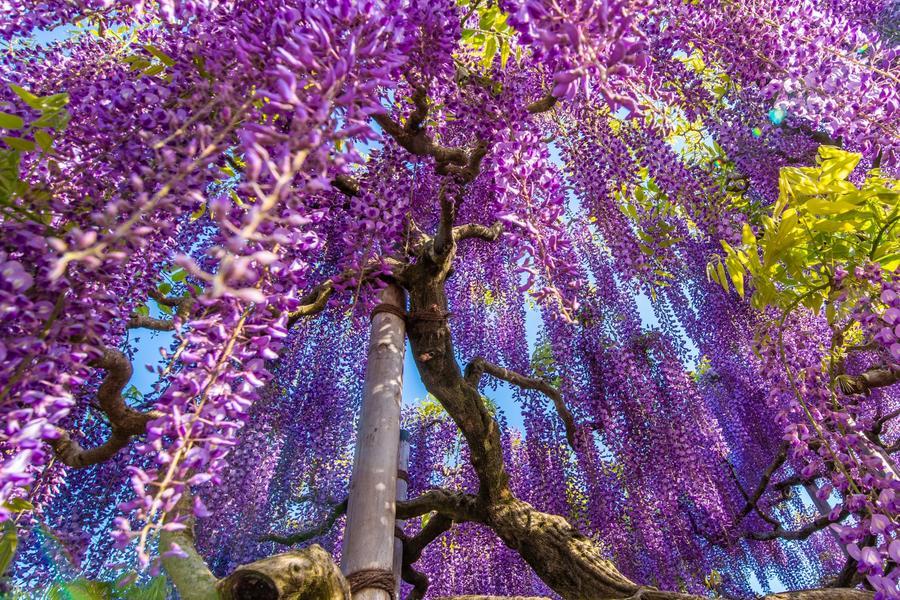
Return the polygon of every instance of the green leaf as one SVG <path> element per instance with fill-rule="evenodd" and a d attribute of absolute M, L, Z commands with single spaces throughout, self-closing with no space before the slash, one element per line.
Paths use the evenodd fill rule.
<path fill-rule="evenodd" d="M 60 93 L 40 98 L 41 110 L 45 112 L 48 111 L 58 111 L 64 108 L 69 102 L 69 97 L 68 93 Z"/>
<path fill-rule="evenodd" d="M 821 166 L 821 173 L 819 179 L 822 183 L 826 183 L 845 180 L 856 167 L 863 155 L 855 153 L 845 151 L 833 146 L 821 145 L 818 150 L 818 156 L 817 161 Z"/>
<path fill-rule="evenodd" d="M 479 28 L 488 31 L 492 28 L 498 13 L 495 7 L 493 7 L 490 9 L 485 11 L 481 16 L 479 20 Z"/>
<path fill-rule="evenodd" d="M 172 289 L 172 285 L 167 282 L 162 282 L 158 287 L 159 292 L 164 295 L 167 295 Z"/>
<path fill-rule="evenodd" d="M 725 263 L 726 268 L 737 293 L 738 293 L 742 299 L 744 296 L 744 274 L 743 270 L 735 256 L 729 256 Z"/>
<path fill-rule="evenodd" d="M 728 281 L 726 273 L 725 268 L 722 261 L 719 261 L 716 265 L 717 280 L 724 290 L 727 292 L 729 291 Z"/>
<path fill-rule="evenodd" d="M 48 153 L 52 147 L 53 142 L 53 138 L 49 134 L 42 130 L 37 130 L 34 134 L 35 141 L 42 150 Z"/>
<path fill-rule="evenodd" d="M 824 198 L 812 198 L 805 203 L 804 207 L 811 212 L 816 214 L 833 215 L 843 213 L 854 210 L 859 206 L 848 198 L 836 198 L 832 199 Z"/>
<path fill-rule="evenodd" d="M 508 41 L 504 39 L 505 40 L 501 40 L 500 50 L 501 64 L 501 69 L 505 69 L 509 58 L 511 49 L 510 45 Z"/>
<path fill-rule="evenodd" d="M 744 223 L 742 230 L 742 243 L 749 246 L 756 247 L 756 238 L 752 230 L 752 229 L 748 223 Z"/>
<path fill-rule="evenodd" d="M 28 152 L 35 150 L 35 145 L 33 141 L 16 137 L 7 136 L 2 138 L 3 141 L 12 148 L 16 150 Z"/>
<path fill-rule="evenodd" d="M 34 510 L 34 507 L 31 502 L 21 497 L 17 497 L 11 499 L 4 503 L 5 507 L 12 512 L 16 513 Z"/>
<path fill-rule="evenodd" d="M 175 60 L 171 57 L 162 51 L 158 48 L 152 45 L 145 45 L 144 48 L 146 50 L 155 57 L 160 60 L 161 63 L 166 66 L 172 66 L 175 64 Z"/>
<path fill-rule="evenodd" d="M 42 109 L 41 99 L 23 88 L 15 84 L 9 83 L 10 89 L 31 108 L 38 110 Z"/>
<path fill-rule="evenodd" d="M 169 273 L 169 278 L 174 282 L 181 282 L 185 280 L 187 273 L 183 268 L 178 267 Z"/>
<path fill-rule="evenodd" d="M 33 127 L 44 128 L 51 128 L 60 131 L 65 128 L 69 121 L 71 116 L 67 110 L 51 110 L 43 113 L 42 116 L 31 124 Z"/>
<path fill-rule="evenodd" d="M 156 64 L 158 65 L 153 65 L 145 70 L 144 74 L 148 76 L 153 76 L 157 75 L 161 73 L 165 70 L 165 66 L 160 64 Z"/>
<path fill-rule="evenodd" d="M 150 61 L 142 59 L 138 59 L 131 63 L 130 67 L 130 71 L 134 72 L 142 70 L 151 66 L 152 63 Z"/>
<path fill-rule="evenodd" d="M 15 522 L 8 520 L 3 523 L 3 531 L 0 535 L 0 577 L 4 574 L 9 566 L 12 562 L 15 555 L 18 544 L 18 537 Z"/>
<path fill-rule="evenodd" d="M 494 57 L 497 51 L 497 36 L 491 35 L 487 39 L 483 52 L 482 63 L 485 67 L 490 67 L 493 62 Z"/>
<path fill-rule="evenodd" d="M 22 129 L 24 125 L 24 120 L 19 116 L 0 111 L 0 128 L 15 130 Z"/>
<path fill-rule="evenodd" d="M 195 221 L 201 218 L 205 214 L 206 210 L 206 203 L 202 203 L 199 208 L 190 214 L 190 221 Z"/>

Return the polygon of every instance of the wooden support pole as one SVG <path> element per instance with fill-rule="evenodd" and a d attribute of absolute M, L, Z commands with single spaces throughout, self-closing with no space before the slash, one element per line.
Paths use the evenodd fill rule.
<path fill-rule="evenodd" d="M 398 501 L 404 501 L 408 499 L 408 471 L 410 448 L 410 436 L 409 431 L 402 429 L 400 432 L 400 442 L 397 469 L 397 490 L 396 497 Z M 397 583 L 397 598 L 400 598 L 401 575 L 403 552 L 403 545 L 399 538 L 394 540 L 394 559 L 393 566 L 394 576 Z M 402 521 L 397 521 L 397 527 L 402 527 Z"/>
<path fill-rule="evenodd" d="M 361 411 L 350 488 L 342 557 L 342 571 L 348 576 L 360 571 L 375 569 L 389 573 L 393 571 L 396 510 L 396 477 L 399 449 L 401 393 L 405 343 L 405 324 L 402 318 L 390 312 L 380 311 L 373 314 Z M 405 311 L 405 293 L 398 287 L 390 283 L 381 293 L 381 304 L 393 307 L 394 311 Z M 354 594 L 354 600 L 389 600 L 392 596 L 381 589 L 365 588 Z"/>

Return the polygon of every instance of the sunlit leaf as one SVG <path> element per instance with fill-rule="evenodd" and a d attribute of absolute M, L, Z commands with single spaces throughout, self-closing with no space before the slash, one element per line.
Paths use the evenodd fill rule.
<path fill-rule="evenodd" d="M 10 519 L 3 523 L 2 529 L 4 529 L 0 535 L 0 577 L 4 574 L 14 558 L 18 544 L 18 536 L 16 526 Z"/>
<path fill-rule="evenodd" d="M 24 125 L 24 120 L 19 116 L 0 111 L 0 128 L 15 130 L 22 129 Z"/>

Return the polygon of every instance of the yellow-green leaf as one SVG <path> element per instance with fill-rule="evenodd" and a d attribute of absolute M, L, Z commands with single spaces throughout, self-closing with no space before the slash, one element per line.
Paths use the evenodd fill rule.
<path fill-rule="evenodd" d="M 37 130 L 34 134 L 35 141 L 37 144 L 43 151 L 48 152 L 52 147 L 53 142 L 53 138 L 49 134 L 42 130 Z"/>
<path fill-rule="evenodd" d="M 744 223 L 742 229 L 742 243 L 749 246 L 756 246 L 756 238 L 752 230 L 752 229 L 748 223 Z"/>
<path fill-rule="evenodd" d="M 158 48 L 152 45 L 145 45 L 144 48 L 151 54 L 158 59 L 166 66 L 173 66 L 175 63 L 174 59 L 162 51 Z"/>
<path fill-rule="evenodd" d="M 2 137 L 2 139 L 7 145 L 16 150 L 28 152 L 34 150 L 35 144 L 31 140 L 15 137 L 7 136 L 9 137 Z"/>
<path fill-rule="evenodd" d="M 31 502 L 21 497 L 14 497 L 3 504 L 10 511 L 16 513 L 34 510 L 34 507 Z"/>
<path fill-rule="evenodd" d="M 730 255 L 726 262 L 726 268 L 736 291 L 743 299 L 744 295 L 744 275 L 743 270 L 736 258 Z"/>
<path fill-rule="evenodd" d="M 30 107 L 34 109 L 41 109 L 41 102 L 40 98 L 21 87 L 15 84 L 10 83 L 8 84 L 11 90 Z"/>
<path fill-rule="evenodd" d="M 497 51 L 497 36 L 493 35 L 487 36 L 487 38 L 483 53 L 482 64 L 486 67 L 490 67 Z"/>
<path fill-rule="evenodd" d="M 511 49 L 508 40 L 502 39 L 500 47 L 501 69 L 505 69 L 509 58 Z"/>
<path fill-rule="evenodd" d="M 3 525 L 3 530 L 0 536 L 0 577 L 4 574 L 14 558 L 18 544 L 18 538 L 16 526 L 12 520 L 7 520 Z"/>
<path fill-rule="evenodd" d="M 818 150 L 818 156 L 817 161 L 821 166 L 821 170 L 820 181 L 827 184 L 833 181 L 841 181 L 846 179 L 855 168 L 863 156 L 858 153 L 848 152 L 833 146 L 821 145 Z"/>
<path fill-rule="evenodd" d="M 0 128 L 14 130 L 22 129 L 24 125 L 23 119 L 19 116 L 0 111 Z"/>
<path fill-rule="evenodd" d="M 726 292 L 730 290 L 729 289 L 725 268 L 721 260 L 716 264 L 716 270 L 718 277 L 718 281 L 722 287 Z"/>

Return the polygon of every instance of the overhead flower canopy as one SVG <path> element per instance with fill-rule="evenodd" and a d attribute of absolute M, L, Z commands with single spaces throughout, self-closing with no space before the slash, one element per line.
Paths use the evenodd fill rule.
<path fill-rule="evenodd" d="M 365 366 L 370 311 L 388 283 L 408 292 L 407 334 L 418 373 L 430 396 L 404 408 L 403 424 L 411 432 L 410 501 L 402 504 L 405 598 L 482 594 L 584 598 L 752 597 L 781 589 L 823 588 L 795 598 L 900 598 L 897 454 L 900 449 L 900 195 L 900 4 L 886 0 L 715 1 L 655 0 L 228 0 L 14 0 L 0 5 L 0 141 L 0 585 L 26 597 L 37 590 L 106 589 L 109 594 L 185 592 L 183 566 L 208 565 L 213 580 L 253 561 L 317 542 L 337 561 Z M 151 341 L 151 331 L 168 332 L 161 362 L 144 375 L 134 352 Z M 508 383 L 525 425 L 515 429 L 497 400 L 497 382 Z"/>

